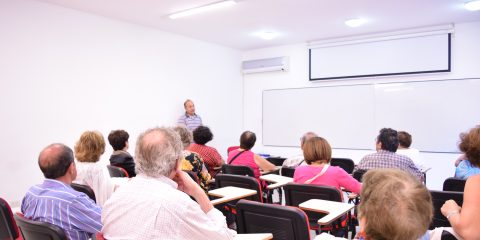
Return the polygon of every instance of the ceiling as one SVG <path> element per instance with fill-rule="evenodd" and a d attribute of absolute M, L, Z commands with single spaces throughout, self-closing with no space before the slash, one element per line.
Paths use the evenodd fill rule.
<path fill-rule="evenodd" d="M 480 12 L 471 12 L 464 9 L 463 4 L 466 0 L 240 0 L 236 5 L 184 18 L 172 20 L 167 17 L 168 14 L 218 1 L 219 0 L 36 0 L 51 3 L 78 10 L 155 28 L 165 31 L 242 50 L 247 50 L 289 44 L 302 43 L 329 38 L 351 36 L 412 28 L 475 21 L 480 21 Z M 356 28 L 351 28 L 344 25 L 344 20 L 360 17 L 368 20 L 366 25 Z M 278 32 L 281 36 L 272 40 L 262 40 L 254 34 L 265 30 Z"/>

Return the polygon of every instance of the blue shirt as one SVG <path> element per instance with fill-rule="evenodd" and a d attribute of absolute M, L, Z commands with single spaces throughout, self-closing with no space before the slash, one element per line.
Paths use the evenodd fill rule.
<path fill-rule="evenodd" d="M 197 127 L 202 125 L 202 120 L 200 116 L 196 114 L 195 114 L 192 116 L 191 116 L 186 113 L 184 115 L 180 116 L 177 122 L 177 125 L 185 126 L 189 131 L 192 131 L 196 129 Z"/>
<path fill-rule="evenodd" d="M 26 194 L 22 201 L 21 209 L 25 217 L 33 220 L 51 223 L 58 226 L 63 229 L 68 238 L 74 240 L 86 240 L 90 238 L 92 234 L 100 231 L 102 227 L 101 218 L 101 208 L 92 201 L 88 196 L 83 193 L 76 191 L 68 185 L 59 181 L 51 179 L 45 179 L 42 184 L 31 187 Z"/>
<path fill-rule="evenodd" d="M 466 160 L 462 160 L 456 168 L 455 173 L 455 178 L 463 179 L 465 180 L 469 177 L 473 175 L 480 174 L 480 168 L 471 165 L 470 161 Z"/>

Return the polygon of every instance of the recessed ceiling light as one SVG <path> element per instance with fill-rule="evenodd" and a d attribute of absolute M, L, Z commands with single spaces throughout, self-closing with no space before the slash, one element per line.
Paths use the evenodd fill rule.
<path fill-rule="evenodd" d="M 261 38 L 265 40 L 271 40 L 279 36 L 280 35 L 276 32 L 270 31 L 262 31 L 264 32 L 260 32 L 257 34 L 256 35 Z"/>
<path fill-rule="evenodd" d="M 221 1 L 212 3 L 194 8 L 189 9 L 182 11 L 177 12 L 168 16 L 171 19 L 175 19 L 184 17 L 204 12 L 220 8 L 229 6 L 237 4 L 235 0 L 223 0 L 225 1 Z"/>
<path fill-rule="evenodd" d="M 478 0 L 476 1 L 471 1 L 464 4 L 465 9 L 469 10 L 470 11 L 476 11 L 480 10 L 480 1 Z"/>
<path fill-rule="evenodd" d="M 353 18 L 355 19 L 350 19 L 346 21 L 345 22 L 346 25 L 350 27 L 357 27 L 362 25 L 366 23 L 367 21 L 366 19 L 358 18 Z"/>

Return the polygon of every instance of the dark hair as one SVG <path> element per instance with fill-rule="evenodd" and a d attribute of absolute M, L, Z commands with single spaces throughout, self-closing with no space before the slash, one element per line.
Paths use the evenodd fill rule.
<path fill-rule="evenodd" d="M 256 141 L 256 137 L 255 133 L 248 131 L 244 131 L 246 132 L 243 132 L 240 138 L 240 148 L 247 150 L 250 150 L 254 146 Z"/>
<path fill-rule="evenodd" d="M 213 139 L 213 135 L 210 129 L 206 126 L 198 126 L 193 132 L 193 138 L 194 142 L 201 145 L 205 145 L 205 144 Z"/>
<path fill-rule="evenodd" d="M 398 135 L 396 130 L 389 128 L 385 128 L 381 129 L 377 138 L 377 142 L 381 142 L 381 149 L 386 150 L 392 152 L 396 152 L 397 149 L 399 144 Z"/>
<path fill-rule="evenodd" d="M 63 144 L 57 143 L 56 144 L 52 144 L 46 147 L 40 154 L 38 158 L 38 163 L 41 170 L 45 178 L 50 179 L 56 179 L 65 175 L 67 171 L 70 166 L 74 161 L 74 157 L 72 149 Z M 54 152 L 44 153 L 47 150 L 49 150 L 53 148 L 60 148 L 58 152 Z"/>
<path fill-rule="evenodd" d="M 126 131 L 122 130 L 112 130 L 108 136 L 108 140 L 114 151 L 120 150 L 124 149 L 129 138 L 129 134 Z"/>
<path fill-rule="evenodd" d="M 464 152 L 468 160 L 471 164 L 473 166 L 480 167 L 480 125 L 470 130 L 469 132 L 460 134 L 460 137 L 461 141 L 459 145 L 459 149 L 463 152 Z"/>
<path fill-rule="evenodd" d="M 412 142 L 412 138 L 410 134 L 407 132 L 403 131 L 399 131 L 398 133 L 399 145 L 405 148 L 409 148 L 410 147 Z"/>

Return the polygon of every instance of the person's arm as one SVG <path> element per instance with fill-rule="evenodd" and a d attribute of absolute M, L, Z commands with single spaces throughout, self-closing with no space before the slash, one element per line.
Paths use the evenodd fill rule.
<path fill-rule="evenodd" d="M 442 214 L 447 217 L 449 221 L 455 232 L 459 234 L 463 239 L 474 239 L 478 238 L 478 229 L 480 229 L 480 221 L 478 221 L 478 214 L 480 211 L 480 191 L 478 191 L 480 188 L 480 175 L 476 175 L 469 178 L 466 183 L 464 191 L 464 196 L 463 203 L 462 207 L 458 206 L 455 201 L 451 200 L 447 200 L 441 209 Z"/>
<path fill-rule="evenodd" d="M 254 160 L 257 165 L 261 169 L 264 171 L 272 171 L 276 169 L 276 166 L 265 159 L 256 154 L 254 154 Z"/>
<path fill-rule="evenodd" d="M 101 222 L 101 208 L 85 195 L 83 195 L 76 198 L 71 204 L 67 206 L 67 212 L 69 212 L 69 215 L 65 217 L 69 218 L 69 222 L 80 230 L 93 234 L 100 231 L 103 226 Z"/>
<path fill-rule="evenodd" d="M 339 185 L 344 188 L 344 189 L 354 193 L 359 194 L 361 191 L 362 184 L 355 179 L 351 176 L 344 170 L 343 169 L 339 169 L 338 174 L 337 172 L 338 176 Z"/>
<path fill-rule="evenodd" d="M 177 171 L 175 178 L 173 179 L 178 185 L 178 189 L 183 192 L 184 192 L 194 198 L 201 208 L 204 213 L 208 213 L 213 207 L 213 206 L 208 197 L 201 187 L 188 176 L 188 174 L 182 171 Z"/>

